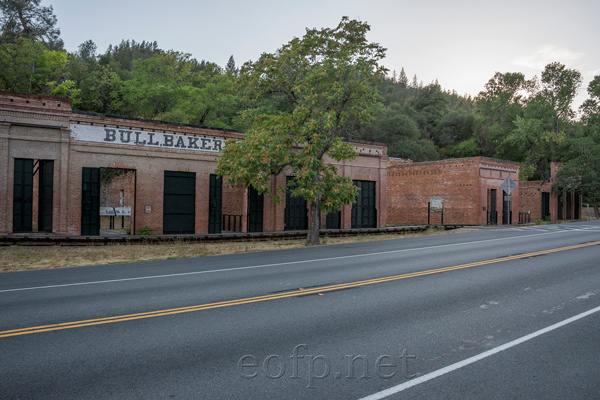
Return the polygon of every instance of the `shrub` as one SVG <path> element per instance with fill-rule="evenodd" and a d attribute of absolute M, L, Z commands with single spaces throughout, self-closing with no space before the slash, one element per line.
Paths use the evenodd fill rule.
<path fill-rule="evenodd" d="M 145 226 L 137 230 L 137 235 L 145 236 L 146 235 L 151 235 L 153 229 L 147 226 Z"/>

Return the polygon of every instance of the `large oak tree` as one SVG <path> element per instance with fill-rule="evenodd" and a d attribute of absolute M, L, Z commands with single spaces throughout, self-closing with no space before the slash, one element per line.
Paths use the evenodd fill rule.
<path fill-rule="evenodd" d="M 374 83 L 384 75 L 387 70 L 378 63 L 385 55 L 385 49 L 378 44 L 367 41 L 366 36 L 371 27 L 366 23 L 344 17 L 336 28 L 308 29 L 302 38 L 295 38 L 272 54 L 264 54 L 255 62 L 248 62 L 241 68 L 239 81 L 248 109 L 243 113 L 250 126 L 243 141 L 228 143 L 219 161 L 217 173 L 226 177 L 231 184 L 240 183 L 254 188 L 260 193 L 269 195 L 271 178 L 285 171 L 294 176 L 287 187 L 278 188 L 279 194 L 289 190 L 292 196 L 303 197 L 308 202 L 310 223 L 307 239 L 309 245 L 318 244 L 321 211 L 326 213 L 339 210 L 342 205 L 351 203 L 355 200 L 358 190 L 350 178 L 339 176 L 335 166 L 325 161 L 325 156 L 336 161 L 356 159 L 356 152 L 351 144 L 342 140 L 356 125 L 370 121 L 380 105 Z M 276 193 L 276 202 L 281 197 Z"/>

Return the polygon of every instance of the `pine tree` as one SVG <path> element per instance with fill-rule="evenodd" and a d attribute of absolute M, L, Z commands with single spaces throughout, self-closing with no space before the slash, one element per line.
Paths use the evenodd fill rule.
<path fill-rule="evenodd" d="M 14 43 L 18 38 L 23 38 L 43 43 L 50 50 L 63 50 L 63 42 L 60 38 L 60 29 L 56 27 L 57 19 L 53 12 L 52 6 L 44 7 L 40 5 L 41 0 L 0 0 L 0 19 L 1 29 L 0 44 L 5 43 Z"/>
<path fill-rule="evenodd" d="M 402 86 L 407 87 L 408 85 L 408 79 L 403 67 L 402 68 L 399 76 L 398 83 L 400 83 Z"/>
<path fill-rule="evenodd" d="M 236 66 L 235 61 L 233 55 L 231 55 L 227 63 L 226 68 L 226 73 L 230 74 L 234 76 L 238 76 L 239 70 L 239 68 L 236 68 Z"/>
<path fill-rule="evenodd" d="M 411 88 L 416 89 L 422 87 L 422 84 L 419 84 L 416 73 L 413 78 L 412 82 L 410 86 Z"/>

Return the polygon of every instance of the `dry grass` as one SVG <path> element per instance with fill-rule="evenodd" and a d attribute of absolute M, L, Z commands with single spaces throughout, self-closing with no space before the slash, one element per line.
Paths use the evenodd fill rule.
<path fill-rule="evenodd" d="M 275 250 L 304 247 L 306 242 L 299 239 L 295 240 L 261 241 L 251 242 L 203 243 L 188 243 L 181 241 L 167 243 L 147 245 L 133 244 L 115 244 L 104 246 L 14 246 L 0 247 L 0 272 L 47 269 L 90 265 L 124 263 L 143 261 L 196 257 L 215 255 Z M 349 237 L 333 238 L 326 237 L 322 238 L 322 245 L 351 243 L 421 236 L 444 233 L 443 230 L 430 229 L 426 231 L 417 233 L 400 233 L 377 235 L 361 235 Z"/>

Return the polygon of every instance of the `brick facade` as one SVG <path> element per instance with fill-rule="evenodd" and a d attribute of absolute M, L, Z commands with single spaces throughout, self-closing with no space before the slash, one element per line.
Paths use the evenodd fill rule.
<path fill-rule="evenodd" d="M 0 92 L 0 234 L 13 233 L 13 207 L 15 180 L 15 159 L 53 161 L 52 233 L 64 235 L 80 235 L 82 231 L 83 168 L 104 170 L 110 168 L 132 170 L 129 174 L 101 186 L 99 200 L 102 206 L 112 206 L 123 199 L 124 205 L 132 208 L 132 232 L 147 226 L 156 234 L 163 234 L 163 221 L 165 213 L 165 171 L 195 173 L 194 212 L 194 234 L 209 233 L 210 176 L 214 173 L 223 140 L 244 138 L 241 132 L 123 117 L 117 117 L 71 111 L 71 100 L 58 98 Z M 372 143 L 353 143 L 359 154 L 355 161 L 336 164 L 341 174 L 357 180 L 376 181 L 377 226 L 385 226 L 387 209 L 387 151 L 385 146 Z M 232 186 L 223 181 L 222 192 L 221 215 L 241 215 L 241 226 L 237 231 L 246 231 L 248 222 L 248 190 L 238 185 Z M 276 205 L 271 197 L 264 199 L 263 231 L 280 231 L 284 229 L 285 202 Z M 33 199 L 27 200 L 33 204 L 32 232 L 37 230 L 38 190 L 34 192 Z M 342 228 L 351 228 L 351 205 L 342 208 Z M 285 183 L 285 173 L 273 178 L 272 188 Z M 36 190 L 41 179 L 37 173 L 33 175 L 33 185 Z M 90 139 L 90 132 L 100 132 L 106 137 Z"/>
<path fill-rule="evenodd" d="M 432 197 L 441 197 L 443 201 L 443 224 L 453 224 L 484 225 L 491 223 L 489 215 L 493 201 L 490 196 L 495 195 L 497 222 L 502 224 L 503 194 L 500 184 L 509 176 L 518 184 L 519 164 L 513 162 L 481 157 L 414 163 L 403 160 L 391 159 L 388 164 L 388 225 L 419 224 L 441 224 L 442 213 L 431 213 L 428 220 L 428 204 Z M 514 190 L 511 204 L 512 216 L 512 223 L 517 223 L 519 196 L 518 190 Z"/>
<path fill-rule="evenodd" d="M 552 189 L 552 185 L 556 182 L 556 175 L 563 168 L 561 163 L 552 162 L 548 178 L 542 181 L 534 181 L 522 182 L 519 188 L 519 192 L 521 200 L 519 206 L 520 213 L 528 213 L 532 222 L 538 220 L 549 218 L 551 221 L 579 219 L 581 210 L 582 196 L 578 193 L 571 192 L 567 193 L 558 193 Z M 548 203 L 545 207 L 546 201 Z"/>

